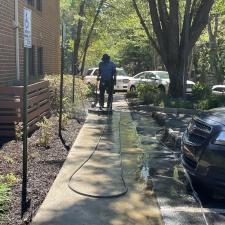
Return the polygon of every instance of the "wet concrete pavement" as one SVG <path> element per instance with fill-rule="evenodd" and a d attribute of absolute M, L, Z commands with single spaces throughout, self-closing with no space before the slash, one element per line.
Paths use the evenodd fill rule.
<path fill-rule="evenodd" d="M 112 116 L 108 118 L 107 116 L 90 114 L 79 134 L 73 147 L 70 152 L 68 157 L 45 200 L 33 221 L 33 225 L 73 225 L 77 224 L 82 225 L 111 225 L 136 224 L 151 225 L 163 224 L 157 202 L 152 189 L 152 184 L 147 176 L 148 172 L 143 169 L 143 159 L 144 152 L 139 146 L 139 139 L 133 121 L 123 97 L 118 95 L 113 106 L 115 110 Z M 121 178 L 121 172 L 128 188 L 128 193 L 120 198 L 114 198 L 100 199 L 83 196 L 73 192 L 67 185 L 72 174 L 73 176 L 70 183 L 71 188 L 83 193 L 88 194 L 101 196 L 118 194 L 126 191 Z M 90 156 L 96 147 L 96 152 L 91 158 L 77 173 L 73 175 L 74 171 Z M 122 171 L 121 164 L 120 150 L 122 157 Z M 122 108 L 127 112 L 121 112 Z"/>
<path fill-rule="evenodd" d="M 225 224 L 225 205 L 223 200 L 217 200 L 208 202 L 201 208 L 200 203 L 193 196 L 191 192 L 187 188 L 188 182 L 179 159 L 180 155 L 180 151 L 172 151 L 160 143 L 157 134 L 163 128 L 156 124 L 151 115 L 135 112 L 130 113 L 127 105 L 124 99 L 123 95 L 116 95 L 114 105 L 113 103 L 114 112 L 111 117 L 99 115 L 90 114 L 77 139 L 64 165 L 33 222 L 33 225 L 72 225 L 76 224 L 83 225 L 105 225 L 150 224 L 186 225 L 190 224 L 194 225 L 205 224 Z M 76 194 L 68 188 L 68 182 L 71 176 L 81 164 L 88 158 L 96 147 L 96 152 L 92 157 L 72 178 L 70 184 L 71 187 L 85 194 L 97 195 L 99 196 L 119 194 L 125 191 L 125 187 L 121 178 L 121 172 L 128 188 L 128 193 L 120 198 L 101 199 L 91 198 Z M 121 168 L 121 155 L 122 157 L 122 171 Z"/>

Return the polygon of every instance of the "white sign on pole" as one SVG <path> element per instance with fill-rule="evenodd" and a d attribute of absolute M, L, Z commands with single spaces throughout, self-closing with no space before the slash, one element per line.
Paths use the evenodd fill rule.
<path fill-rule="evenodd" d="M 32 48 L 32 11 L 30 9 L 24 8 L 24 47 L 27 48 Z"/>

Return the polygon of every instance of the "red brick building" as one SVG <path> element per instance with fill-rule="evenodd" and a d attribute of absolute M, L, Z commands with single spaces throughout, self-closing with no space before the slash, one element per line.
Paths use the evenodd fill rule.
<path fill-rule="evenodd" d="M 29 65 L 29 76 L 32 81 L 33 77 L 36 80 L 44 74 L 56 74 L 60 73 L 60 4 L 59 0 L 18 0 L 19 4 L 19 39 L 20 71 L 20 79 L 22 79 L 24 66 L 23 29 L 23 13 L 24 7 L 30 8 L 32 11 L 32 48 L 29 53 L 30 62 Z M 6 83 L 11 83 L 17 80 L 16 73 L 16 36 L 15 15 L 15 0 L 0 0 L 0 86 L 8 84 Z"/>

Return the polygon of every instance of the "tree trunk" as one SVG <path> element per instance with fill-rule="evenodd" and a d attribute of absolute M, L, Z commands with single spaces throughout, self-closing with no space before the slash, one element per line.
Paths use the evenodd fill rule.
<path fill-rule="evenodd" d="M 97 11 L 94 17 L 92 24 L 88 33 L 87 38 L 85 43 L 84 52 L 82 63 L 81 70 L 81 76 L 83 77 L 84 70 L 86 59 L 87 52 L 89 47 L 90 40 L 92 35 L 93 30 L 97 21 L 98 16 L 101 11 L 103 4 L 107 1 L 105 0 L 101 0 L 97 9 Z"/>
<path fill-rule="evenodd" d="M 183 23 L 181 23 L 183 27 L 181 28 L 179 24 L 179 0 L 168 0 L 170 1 L 162 0 L 148 0 L 150 12 L 153 28 L 157 38 L 159 47 L 159 52 L 163 62 L 167 69 L 170 77 L 170 94 L 174 97 L 180 97 L 185 96 L 186 92 L 186 82 L 188 75 L 188 59 L 192 49 L 208 22 L 209 13 L 215 0 L 199 0 L 197 5 L 197 0 L 186 0 L 186 2 Z"/>
<path fill-rule="evenodd" d="M 84 16 L 84 12 L 86 0 L 82 0 L 80 3 L 79 16 L 79 18 L 77 26 L 77 31 L 74 37 L 74 52 L 73 69 L 73 75 L 76 75 L 78 72 L 79 63 L 79 59 L 78 57 L 80 45 L 82 29 L 83 27 L 83 22 L 82 17 Z"/>

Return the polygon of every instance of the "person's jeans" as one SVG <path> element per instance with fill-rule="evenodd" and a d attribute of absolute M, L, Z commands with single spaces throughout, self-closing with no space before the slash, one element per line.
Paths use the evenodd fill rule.
<path fill-rule="evenodd" d="M 99 103 L 100 107 L 104 107 L 104 96 L 106 90 L 108 94 L 107 108 L 112 107 L 113 97 L 113 93 L 114 85 L 113 80 L 101 80 L 100 83 L 100 87 L 99 85 L 100 92 Z"/>

